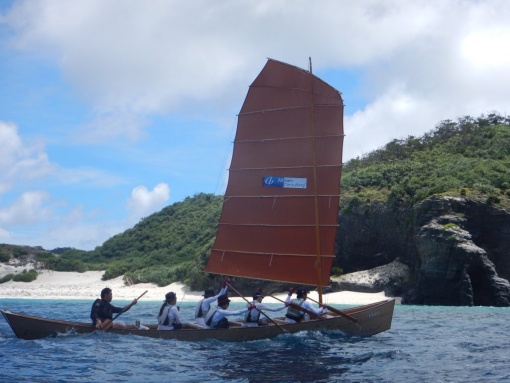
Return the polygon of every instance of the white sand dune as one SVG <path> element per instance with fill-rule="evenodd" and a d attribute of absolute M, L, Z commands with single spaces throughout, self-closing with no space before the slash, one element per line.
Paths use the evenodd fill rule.
<path fill-rule="evenodd" d="M 122 277 L 106 281 L 101 280 L 104 271 L 90 271 L 82 273 L 74 272 L 61 272 L 42 270 L 36 280 L 28 283 L 10 281 L 0 285 L 0 298 L 62 299 L 79 299 L 92 300 L 99 296 L 102 289 L 106 287 L 112 288 L 114 300 L 132 300 L 147 291 L 142 299 L 159 301 L 163 300 L 166 293 L 172 291 L 176 293 L 179 301 L 199 301 L 202 297 L 203 291 L 190 291 L 188 287 L 180 283 L 175 283 L 162 287 L 148 283 L 125 286 Z M 387 297 L 382 293 L 362 293 L 343 291 L 324 295 L 324 302 L 331 304 L 365 304 L 383 300 Z M 0 265 L 0 277 L 10 273 L 14 274 L 19 273 L 24 269 L 32 269 L 31 264 L 23 267 L 6 265 Z M 278 302 L 268 296 L 263 302 L 267 303 Z M 317 292 L 311 292 L 309 296 L 313 299 L 317 299 Z M 285 299 L 286 293 L 274 295 L 278 298 Z M 232 301 L 242 301 L 240 297 L 232 296 Z"/>

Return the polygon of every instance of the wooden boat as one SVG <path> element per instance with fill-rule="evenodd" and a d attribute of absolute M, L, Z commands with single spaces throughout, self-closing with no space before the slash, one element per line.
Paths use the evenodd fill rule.
<path fill-rule="evenodd" d="M 343 101 L 338 91 L 312 74 L 311 61 L 309 71 L 270 59 L 251 85 L 239 115 L 231 166 L 215 243 L 204 271 L 208 273 L 290 283 L 294 286 L 317 286 L 321 304 L 323 287 L 329 285 L 337 227 L 343 142 Z M 391 299 L 342 311 L 334 310 L 327 316 L 295 324 L 285 324 L 281 318 L 265 326 L 250 328 L 235 326 L 225 330 L 198 329 L 189 324 L 179 331 L 156 331 L 154 325 L 148 330 L 108 330 L 113 333 L 187 340 L 216 339 L 231 341 L 255 340 L 306 330 L 336 330 L 348 335 L 370 336 L 389 329 L 391 325 L 395 301 Z M 90 324 L 45 319 L 1 311 L 17 336 L 24 339 L 33 339 L 70 331 L 85 333 L 96 331 Z"/>
<path fill-rule="evenodd" d="M 283 322 L 281 318 L 277 319 L 278 325 L 269 322 L 268 326 L 252 327 L 242 327 L 241 322 L 236 322 L 227 329 L 204 329 L 192 324 L 184 324 L 182 329 L 177 331 L 156 331 L 156 325 L 150 325 L 148 330 L 141 330 L 133 328 L 125 329 L 109 329 L 108 333 L 123 335 L 133 335 L 165 339 L 173 339 L 187 341 L 197 341 L 209 339 L 228 341 L 248 341 L 271 338 L 283 334 L 292 334 L 300 331 L 321 330 L 336 330 L 347 336 L 367 336 L 388 330 L 391 323 L 394 305 L 394 299 L 389 299 L 384 301 L 348 309 L 342 311 L 358 320 L 359 325 L 342 316 L 329 315 L 323 318 L 292 324 Z M 96 331 L 95 327 L 88 323 L 67 321 L 44 318 L 0 310 L 16 336 L 21 339 L 30 340 L 56 336 L 66 334 L 88 334 Z"/>

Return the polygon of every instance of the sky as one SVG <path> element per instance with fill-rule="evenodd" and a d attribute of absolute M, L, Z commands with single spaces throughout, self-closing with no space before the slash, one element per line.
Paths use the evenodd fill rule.
<path fill-rule="evenodd" d="M 442 121 L 497 112 L 506 116 L 510 103 L 510 2 L 505 0 L 291 0 L 149 0 L 0 0 L 0 243 L 37 246 L 50 250 L 61 246 L 91 250 L 156 211 L 199 193 L 224 193 L 238 114 L 250 85 L 270 57 L 306 69 L 311 56 L 314 73 L 341 92 L 345 103 L 344 162 L 367 154 L 393 140 L 425 134 Z"/>

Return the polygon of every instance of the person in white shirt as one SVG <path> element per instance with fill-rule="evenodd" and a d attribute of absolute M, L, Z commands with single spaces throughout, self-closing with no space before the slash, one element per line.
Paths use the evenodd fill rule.
<path fill-rule="evenodd" d="M 259 289 L 253 294 L 253 300 L 250 304 L 255 306 L 254 308 L 246 312 L 245 315 L 246 327 L 256 327 L 261 325 L 264 326 L 268 324 L 268 320 L 266 316 L 259 311 L 263 311 L 276 312 L 282 310 L 287 307 L 287 305 L 279 306 L 275 308 L 270 307 L 263 304 L 262 305 L 262 301 L 265 296 Z M 289 294 L 285 302 L 289 302 L 292 294 Z"/>
<path fill-rule="evenodd" d="M 157 330 L 177 330 L 182 328 L 182 325 L 180 316 L 179 309 L 176 305 L 176 295 L 174 292 L 170 292 L 165 295 L 165 301 L 161 307 L 159 312 L 158 319 L 158 325 Z"/>
<path fill-rule="evenodd" d="M 243 314 L 249 310 L 253 309 L 256 305 L 251 305 L 245 308 L 239 310 L 231 311 L 227 310 L 230 302 L 230 300 L 226 294 L 225 294 L 218 297 L 218 306 L 210 309 L 205 319 L 205 322 L 208 327 L 212 329 L 229 328 L 229 322 L 226 316 L 238 315 Z"/>
<path fill-rule="evenodd" d="M 221 295 L 225 295 L 227 292 L 227 283 L 231 283 L 231 279 L 227 279 L 222 282 L 222 288 L 218 294 L 214 296 L 214 290 L 210 289 L 204 291 L 204 298 L 197 303 L 195 311 L 195 323 L 203 327 L 207 327 L 205 323 L 205 318 L 210 309 L 211 303 L 217 300 Z"/>
<path fill-rule="evenodd" d="M 297 291 L 297 298 L 290 301 L 290 303 L 287 303 L 288 309 L 286 315 L 286 322 L 291 323 L 295 323 L 310 319 L 309 314 L 303 311 L 299 310 L 298 306 L 318 316 L 323 313 L 325 307 L 323 304 L 320 308 L 316 309 L 310 302 L 306 300 L 308 292 L 304 289 L 302 289 Z"/>

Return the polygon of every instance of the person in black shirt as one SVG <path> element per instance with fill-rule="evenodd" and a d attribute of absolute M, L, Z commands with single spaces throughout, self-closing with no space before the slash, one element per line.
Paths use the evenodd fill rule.
<path fill-rule="evenodd" d="M 132 303 L 122 308 L 114 306 L 110 303 L 113 297 L 111 288 L 104 288 L 101 292 L 101 299 L 96 299 L 91 308 L 91 312 L 90 316 L 92 321 L 92 325 L 99 329 L 103 329 L 105 325 L 112 321 L 113 317 L 113 313 L 120 313 L 128 310 L 133 305 L 137 303 L 137 299 L 133 299 Z M 112 328 L 126 328 L 127 326 L 121 322 L 116 321 L 112 323 Z M 110 320 L 106 324 L 104 323 L 106 320 Z"/>

